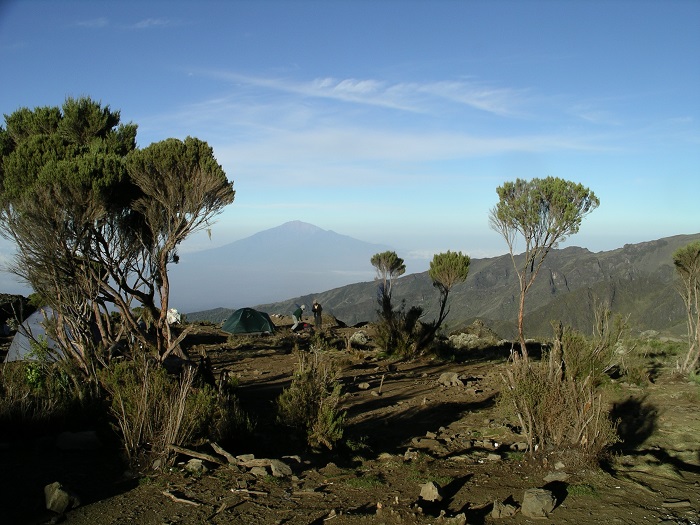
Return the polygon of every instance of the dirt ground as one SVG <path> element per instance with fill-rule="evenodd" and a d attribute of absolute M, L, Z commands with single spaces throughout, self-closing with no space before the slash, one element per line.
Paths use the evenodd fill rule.
<path fill-rule="evenodd" d="M 24 525 L 63 521 L 72 525 L 128 524 L 160 525 L 191 524 L 452 524 L 541 523 L 564 524 L 700 524 L 700 386 L 675 377 L 670 369 L 657 368 L 653 382 L 640 387 L 619 382 L 609 388 L 618 404 L 616 412 L 625 441 L 603 466 L 581 464 L 574 455 L 548 453 L 533 459 L 517 449 L 524 439 L 496 404 L 509 347 L 469 352 L 453 360 L 426 357 L 407 362 L 384 358 L 370 346 L 347 348 L 346 341 L 352 332 L 371 328 L 327 328 L 325 339 L 337 343 L 325 352 L 342 366 L 343 408 L 348 412 L 343 446 L 333 451 L 313 452 L 287 435 L 271 420 L 275 400 L 297 367 L 297 351 L 307 351 L 315 337 L 309 333 L 292 335 L 284 318 L 279 336 L 228 336 L 210 327 L 198 326 L 183 344 L 190 357 L 206 352 L 217 371 L 228 370 L 238 381 L 236 393 L 244 410 L 256 418 L 255 436 L 228 448 L 230 454 L 281 460 L 293 470 L 291 475 L 276 477 L 239 465 L 205 463 L 208 472 L 191 473 L 183 467 L 189 456 L 179 455 L 173 468 L 142 473 L 125 471 L 117 451 L 107 445 L 97 450 L 58 451 L 52 437 L 21 443 L 1 444 L 0 523 Z M 557 506 L 547 518 L 529 518 L 518 512 L 509 517 L 493 518 L 494 501 L 518 506 L 528 488 L 548 488 L 556 494 Z M 82 503 L 60 518 L 45 509 L 43 487 L 57 480 L 78 493 Z M 440 501 L 422 499 L 421 488 L 430 481 L 439 488 Z M 438 381 L 444 372 L 456 372 L 462 385 L 445 386 Z M 213 454 L 213 449 L 204 445 L 198 451 Z"/>

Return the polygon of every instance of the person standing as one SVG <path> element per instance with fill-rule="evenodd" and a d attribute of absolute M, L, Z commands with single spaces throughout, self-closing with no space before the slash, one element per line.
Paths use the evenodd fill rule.
<path fill-rule="evenodd" d="M 302 319 L 302 315 L 304 310 L 305 310 L 305 305 L 302 304 L 301 306 L 297 306 L 297 309 L 293 312 L 292 317 L 294 322 L 291 329 L 294 332 L 300 323 Z"/>
<path fill-rule="evenodd" d="M 312 306 L 312 310 L 314 317 L 314 324 L 317 329 L 321 329 L 322 325 L 322 308 L 315 298 Z"/>

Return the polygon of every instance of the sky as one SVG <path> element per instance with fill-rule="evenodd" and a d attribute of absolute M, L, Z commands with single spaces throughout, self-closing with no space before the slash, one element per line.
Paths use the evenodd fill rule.
<path fill-rule="evenodd" d="M 498 201 L 496 188 L 507 181 L 553 176 L 584 184 L 600 199 L 600 206 L 584 219 L 579 232 L 560 246 L 578 245 L 596 252 L 673 235 L 700 233 L 700 0 L 602 1 L 295 0 L 167 1 L 60 1 L 0 0 L 0 110 L 5 116 L 22 107 L 61 106 L 67 97 L 88 96 L 121 113 L 122 122 L 137 123 L 139 148 L 169 138 L 197 137 L 209 143 L 236 190 L 236 200 L 219 215 L 210 239 L 202 233 L 184 243 L 182 253 L 219 246 L 296 219 L 361 240 L 391 246 L 407 261 L 408 273 L 426 270 L 433 254 L 453 250 L 478 258 L 507 254 L 505 239 L 489 228 L 488 214 Z M 12 253 L 12 245 L 0 241 L 0 262 Z M 6 274 L 0 272 L 0 288 L 13 293 Z"/>

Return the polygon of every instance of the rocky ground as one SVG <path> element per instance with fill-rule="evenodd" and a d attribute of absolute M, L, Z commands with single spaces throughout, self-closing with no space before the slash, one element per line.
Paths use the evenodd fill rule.
<path fill-rule="evenodd" d="M 117 451 L 94 434 L 48 436 L 26 442 L 1 444 L 0 524 L 35 524 L 61 520 L 74 525 L 131 523 L 149 525 L 254 523 L 259 524 L 521 524 L 525 523 L 588 524 L 700 524 L 700 386 L 673 375 L 672 364 L 657 360 L 653 381 L 639 386 L 618 382 L 607 387 L 612 401 L 616 401 L 625 442 L 603 466 L 583 464 L 572 454 L 550 452 L 533 459 L 523 452 L 523 438 L 496 403 L 509 346 L 492 346 L 487 350 L 471 350 L 450 361 L 427 356 L 407 363 L 385 358 L 371 345 L 371 328 L 327 328 L 327 339 L 338 344 L 325 351 L 342 366 L 343 406 L 348 415 L 343 447 L 329 452 L 311 452 L 284 434 L 270 421 L 275 398 L 288 383 L 298 361 L 296 347 L 305 352 L 314 340 L 310 333 L 295 335 L 288 331 L 288 319 L 274 318 L 282 328 L 277 336 L 228 336 L 211 327 L 199 326 L 183 343 L 191 357 L 206 352 L 218 371 L 225 370 L 238 380 L 237 394 L 244 410 L 256 418 L 256 435 L 223 451 L 209 445 L 178 454 L 174 467 L 139 473 L 125 469 Z M 45 508 L 44 487 L 57 481 L 78 497 L 80 503 L 61 517 Z M 359 330 L 370 336 L 366 344 L 347 345 L 348 339 Z M 554 496 L 551 502 L 531 498 L 542 494 Z M 545 517 L 533 517 L 539 510 L 548 511 Z"/>

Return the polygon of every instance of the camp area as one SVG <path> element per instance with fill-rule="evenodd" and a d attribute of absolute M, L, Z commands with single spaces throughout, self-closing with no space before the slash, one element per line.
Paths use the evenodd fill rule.
<path fill-rule="evenodd" d="M 233 334 L 244 334 L 267 333 L 271 334 L 275 332 L 275 325 L 267 313 L 258 311 L 252 308 L 246 307 L 234 311 L 226 321 L 221 326 L 222 331 Z"/>

